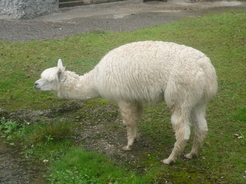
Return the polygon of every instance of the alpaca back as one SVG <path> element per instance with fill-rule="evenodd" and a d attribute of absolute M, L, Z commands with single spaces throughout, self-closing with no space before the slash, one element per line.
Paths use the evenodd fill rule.
<path fill-rule="evenodd" d="M 164 100 L 164 94 L 169 83 L 177 83 L 192 84 L 192 92 L 194 87 L 193 81 L 199 85 L 200 81 L 194 81 L 193 78 L 195 78 L 198 71 L 202 71 L 201 84 L 200 88 L 204 89 L 206 81 L 205 71 L 197 60 L 204 58 L 204 60 L 211 65 L 209 59 L 202 53 L 190 47 L 173 43 L 165 42 L 146 41 L 144 42 L 137 42 L 124 45 L 113 50 L 106 54 L 95 68 L 95 75 L 94 81 L 100 96 L 109 100 L 117 101 L 126 100 L 132 101 L 133 100 L 150 103 L 155 103 Z"/>

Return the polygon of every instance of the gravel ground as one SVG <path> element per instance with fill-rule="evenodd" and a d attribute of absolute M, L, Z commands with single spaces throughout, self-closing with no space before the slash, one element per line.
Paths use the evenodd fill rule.
<path fill-rule="evenodd" d="M 202 16 L 208 13 L 218 13 L 227 10 L 237 10 L 246 9 L 246 2 L 238 2 L 234 1 L 230 2 L 225 1 L 215 2 L 184 3 L 182 0 L 172 0 L 174 1 L 164 2 L 152 1 L 147 3 L 135 4 L 110 3 L 108 4 L 83 6 L 84 7 L 65 8 L 61 9 L 57 12 L 29 20 L 1 20 L 0 16 L 0 39 L 12 42 L 24 42 L 34 40 L 60 38 L 78 33 L 98 31 L 110 31 L 114 32 L 131 31 L 150 26 L 172 22 L 180 21 L 183 17 L 189 17 Z"/>

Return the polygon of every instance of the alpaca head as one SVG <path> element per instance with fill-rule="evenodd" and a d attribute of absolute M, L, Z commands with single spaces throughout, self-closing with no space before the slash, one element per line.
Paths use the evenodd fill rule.
<path fill-rule="evenodd" d="M 58 62 L 57 67 L 49 68 L 43 71 L 41 75 L 41 78 L 35 82 L 34 87 L 36 90 L 41 91 L 57 91 L 59 84 L 62 80 L 63 74 L 65 70 L 65 69 L 63 66 L 61 59 L 59 59 Z"/>

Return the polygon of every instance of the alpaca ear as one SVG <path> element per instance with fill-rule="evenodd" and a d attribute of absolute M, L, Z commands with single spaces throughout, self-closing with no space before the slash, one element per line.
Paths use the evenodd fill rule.
<path fill-rule="evenodd" d="M 58 71 L 57 76 L 58 74 L 58 79 L 60 82 L 62 78 L 62 74 L 64 70 L 63 64 L 61 59 L 59 59 L 58 62 L 57 66 L 59 70 Z"/>
<path fill-rule="evenodd" d="M 61 59 L 59 59 L 58 62 L 57 66 L 60 70 L 61 69 L 63 68 L 63 64 Z"/>

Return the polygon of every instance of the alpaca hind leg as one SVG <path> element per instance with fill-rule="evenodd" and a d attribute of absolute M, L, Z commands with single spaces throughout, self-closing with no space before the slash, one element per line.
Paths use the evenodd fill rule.
<path fill-rule="evenodd" d="M 189 110 L 185 110 L 181 111 L 179 110 L 175 110 L 171 118 L 172 123 L 174 131 L 175 131 L 176 141 L 173 148 L 172 152 L 168 158 L 161 161 L 165 164 L 169 164 L 175 161 L 179 155 L 184 149 L 190 136 L 189 116 L 190 114 Z"/>
<path fill-rule="evenodd" d="M 135 102 L 120 102 L 119 105 L 121 113 L 121 117 L 122 115 L 124 125 L 126 125 L 127 131 L 127 138 L 128 142 L 127 145 L 122 148 L 124 150 L 131 150 L 131 146 L 132 146 L 135 140 L 138 135 L 138 131 L 137 124 L 141 116 L 143 108 L 142 104 Z"/>
<path fill-rule="evenodd" d="M 208 130 L 207 123 L 205 118 L 205 114 L 206 106 L 205 104 L 201 105 L 198 105 L 194 107 L 191 113 L 191 119 L 193 123 L 194 127 L 194 132 L 195 130 L 193 145 L 191 152 L 185 155 L 186 158 L 191 159 L 194 157 L 198 156 L 198 152 L 199 150 L 202 146 Z"/>

